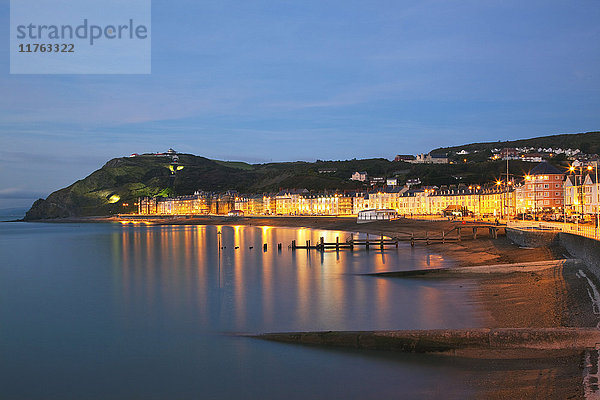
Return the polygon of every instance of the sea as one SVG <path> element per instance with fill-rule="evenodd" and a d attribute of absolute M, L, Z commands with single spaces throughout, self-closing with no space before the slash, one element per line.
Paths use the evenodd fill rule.
<path fill-rule="evenodd" d="M 303 346 L 258 340 L 244 335 L 268 332 L 458 328 L 482 327 L 487 316 L 472 294 L 475 283 L 470 281 L 386 278 L 364 275 L 368 273 L 450 267 L 454 262 L 427 247 L 402 244 L 397 248 L 316 251 L 290 248 L 291 240 L 316 242 L 323 236 L 327 242 L 344 241 L 357 233 L 263 226 L 152 225 L 111 223 L 44 223 L 0 222 L 0 399 L 365 399 L 476 398 L 474 384 L 485 373 L 447 357 Z"/>

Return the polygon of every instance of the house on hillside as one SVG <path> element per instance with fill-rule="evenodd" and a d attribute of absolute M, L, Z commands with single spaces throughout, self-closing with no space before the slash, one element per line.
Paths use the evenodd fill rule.
<path fill-rule="evenodd" d="M 355 181 L 359 181 L 364 182 L 368 179 L 368 175 L 367 172 L 363 171 L 357 171 L 353 173 L 350 179 Z"/>
<path fill-rule="evenodd" d="M 415 160 L 415 156 L 413 155 L 396 155 L 394 159 L 394 161 L 399 162 L 401 161 L 406 162 L 411 162 Z"/>
<path fill-rule="evenodd" d="M 519 159 L 519 151 L 515 148 L 504 148 L 500 151 L 499 155 L 502 160 L 512 160 Z"/>
<path fill-rule="evenodd" d="M 419 154 L 416 158 L 412 163 L 438 164 L 448 164 L 449 161 L 447 155 L 437 154 L 433 154 L 430 153 L 426 154 Z"/>
<path fill-rule="evenodd" d="M 421 180 L 418 178 L 414 179 L 408 179 L 406 182 L 406 186 L 408 187 L 421 185 Z"/>
<path fill-rule="evenodd" d="M 523 161 L 528 162 L 538 162 L 538 163 L 543 161 L 543 155 L 539 153 L 527 153 L 529 154 L 525 154 L 521 155 L 520 159 Z"/>

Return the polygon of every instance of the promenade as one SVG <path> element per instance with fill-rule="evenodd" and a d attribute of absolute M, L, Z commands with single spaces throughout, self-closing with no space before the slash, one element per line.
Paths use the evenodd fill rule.
<path fill-rule="evenodd" d="M 581 224 L 560 222 L 540 221 L 530 221 L 512 220 L 506 222 L 508 228 L 509 227 L 524 229 L 536 229 L 551 230 L 574 234 L 596 240 L 600 240 L 600 229 L 593 224 Z"/>

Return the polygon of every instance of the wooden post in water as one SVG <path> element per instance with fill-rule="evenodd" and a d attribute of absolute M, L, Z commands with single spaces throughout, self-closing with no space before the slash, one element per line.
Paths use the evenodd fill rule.
<path fill-rule="evenodd" d="M 477 229 L 478 229 L 477 227 L 473 227 L 473 239 L 476 240 L 477 238 Z"/>
<path fill-rule="evenodd" d="M 384 246 L 384 237 L 382 233 L 381 237 L 380 248 L 381 249 L 383 250 Z"/>
<path fill-rule="evenodd" d="M 411 235 L 411 246 L 414 247 L 414 232 L 412 232 Z"/>
<path fill-rule="evenodd" d="M 282 249 L 282 243 L 278 243 L 277 247 L 280 252 Z"/>
<path fill-rule="evenodd" d="M 263 251 L 266 252 L 267 250 L 267 244 L 266 242 L 263 246 Z"/>
<path fill-rule="evenodd" d="M 306 243 L 306 248 L 309 249 L 310 247 L 310 240 L 307 240 Z"/>
<path fill-rule="evenodd" d="M 339 237 L 340 236 L 336 237 L 336 251 L 339 251 Z"/>
<path fill-rule="evenodd" d="M 325 250 L 324 237 L 320 237 L 320 247 L 321 251 L 324 251 Z"/>
<path fill-rule="evenodd" d="M 292 250 L 296 250 L 296 241 L 294 240 L 292 240 Z"/>
<path fill-rule="evenodd" d="M 369 235 L 367 232 L 367 237 L 365 242 L 366 246 L 366 250 L 370 249 L 369 248 Z"/>
<path fill-rule="evenodd" d="M 444 245 L 445 241 L 445 233 L 446 232 L 442 231 L 442 242 Z"/>

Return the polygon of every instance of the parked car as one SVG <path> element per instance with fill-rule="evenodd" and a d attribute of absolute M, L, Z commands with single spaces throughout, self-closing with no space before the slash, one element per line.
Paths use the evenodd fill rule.
<path fill-rule="evenodd" d="M 584 217 L 582 214 L 578 213 L 574 213 L 569 215 L 566 217 L 567 222 L 576 223 L 583 223 L 584 221 Z"/>
<path fill-rule="evenodd" d="M 532 215 L 530 214 L 523 213 L 519 213 L 518 215 L 517 213 L 517 219 L 520 220 L 532 220 L 534 219 Z"/>

